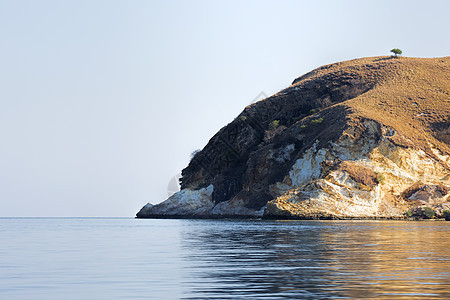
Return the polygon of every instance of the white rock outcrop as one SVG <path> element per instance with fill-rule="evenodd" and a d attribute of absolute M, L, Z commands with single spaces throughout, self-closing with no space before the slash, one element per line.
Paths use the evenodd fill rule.
<path fill-rule="evenodd" d="M 160 204 L 155 205 L 147 204 L 138 212 L 137 217 L 147 217 L 145 216 L 162 217 L 179 216 L 192 217 L 205 215 L 209 215 L 214 205 L 212 198 L 211 200 L 214 187 L 213 185 L 209 185 L 208 187 L 197 190 L 184 189 L 176 193 Z"/>
<path fill-rule="evenodd" d="M 302 158 L 298 159 L 282 182 L 272 186 L 272 192 L 281 194 L 267 205 L 266 215 L 273 216 L 322 217 L 353 218 L 402 217 L 410 204 L 414 201 L 421 200 L 423 205 L 427 205 L 437 209 L 448 199 L 449 173 L 446 157 L 432 157 L 421 150 L 398 146 L 391 142 L 388 137 L 398 134 L 392 129 L 381 126 L 379 132 L 374 121 L 364 121 L 364 127 L 370 128 L 369 133 L 357 142 L 349 138 L 353 133 L 346 133 L 335 143 L 328 148 L 316 149 L 316 144 L 307 150 Z M 339 163 L 344 158 L 355 170 L 372 172 L 376 184 L 368 185 L 356 181 L 347 170 L 340 168 Z M 336 167 L 329 170 L 323 166 L 322 162 L 336 162 Z M 411 194 L 407 199 L 402 197 L 409 187 Z M 377 143 L 376 135 L 381 137 Z"/>

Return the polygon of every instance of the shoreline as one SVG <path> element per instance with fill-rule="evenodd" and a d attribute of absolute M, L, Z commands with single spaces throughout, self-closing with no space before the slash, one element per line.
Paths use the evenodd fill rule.
<path fill-rule="evenodd" d="M 256 217 L 240 215 L 223 215 L 219 216 L 211 215 L 152 215 L 150 216 L 136 216 L 135 219 L 181 219 L 204 220 L 260 220 L 299 221 L 303 221 L 307 220 L 312 221 L 316 220 L 319 221 L 325 220 L 344 221 L 412 221 L 439 221 L 450 221 L 445 218 L 433 218 L 429 219 L 425 218 L 401 217 L 348 217 L 326 216 L 322 217 L 316 216 L 305 217 L 295 216 L 284 217 L 270 216 Z"/>

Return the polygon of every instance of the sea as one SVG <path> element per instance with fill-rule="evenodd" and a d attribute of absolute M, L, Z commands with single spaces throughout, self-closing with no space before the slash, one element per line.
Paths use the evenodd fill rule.
<path fill-rule="evenodd" d="M 330 221 L 220 220 L 167 220 L 120 218 L 0 218 L 0 299 L 212 299 L 450 299 L 450 222 L 440 221 Z"/>

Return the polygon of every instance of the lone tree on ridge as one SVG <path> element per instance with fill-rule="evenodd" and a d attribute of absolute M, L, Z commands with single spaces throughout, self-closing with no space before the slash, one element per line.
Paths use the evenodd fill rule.
<path fill-rule="evenodd" d="M 395 57 L 397 57 L 397 55 L 401 55 L 402 53 L 402 51 L 400 49 L 396 48 L 393 49 L 389 51 L 395 54 Z"/>

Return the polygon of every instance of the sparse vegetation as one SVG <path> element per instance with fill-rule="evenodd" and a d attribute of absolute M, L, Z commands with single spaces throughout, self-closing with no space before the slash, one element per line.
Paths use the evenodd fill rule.
<path fill-rule="evenodd" d="M 317 113 L 317 109 L 312 109 L 309 111 L 309 115 L 311 115 Z"/>
<path fill-rule="evenodd" d="M 322 118 L 319 118 L 311 120 L 310 124 L 313 125 L 318 125 L 322 123 L 323 123 L 324 119 Z"/>
<path fill-rule="evenodd" d="M 385 180 L 385 176 L 382 174 L 378 174 L 377 173 L 376 180 L 379 184 L 384 184 Z"/>
<path fill-rule="evenodd" d="M 405 216 L 408 217 L 413 217 L 416 219 L 431 219 L 435 217 L 435 211 L 430 207 L 414 207 L 416 208 L 412 208 L 404 213 Z"/>
<path fill-rule="evenodd" d="M 396 58 L 397 56 L 402 54 L 402 50 L 401 50 L 397 48 L 393 48 L 395 49 L 391 49 L 390 52 L 392 52 L 395 56 Z"/>
<path fill-rule="evenodd" d="M 284 126 L 280 126 L 280 120 L 274 120 L 268 124 L 268 130 L 265 131 L 264 140 L 266 142 L 270 141 L 271 140 L 276 136 L 282 132 L 288 127 Z"/>
<path fill-rule="evenodd" d="M 269 130 L 273 130 L 277 128 L 279 125 L 280 120 L 273 120 L 270 124 L 269 122 L 268 128 Z"/>
<path fill-rule="evenodd" d="M 303 123 L 300 127 L 303 129 L 308 127 L 308 125 L 304 124 Z"/>
<path fill-rule="evenodd" d="M 434 217 L 435 215 L 435 214 L 434 210 L 430 207 L 424 207 L 422 212 L 425 217 L 430 219 Z"/>
<path fill-rule="evenodd" d="M 241 115 L 240 118 L 241 121 L 245 121 L 247 118 L 247 116 L 243 115 Z"/>

